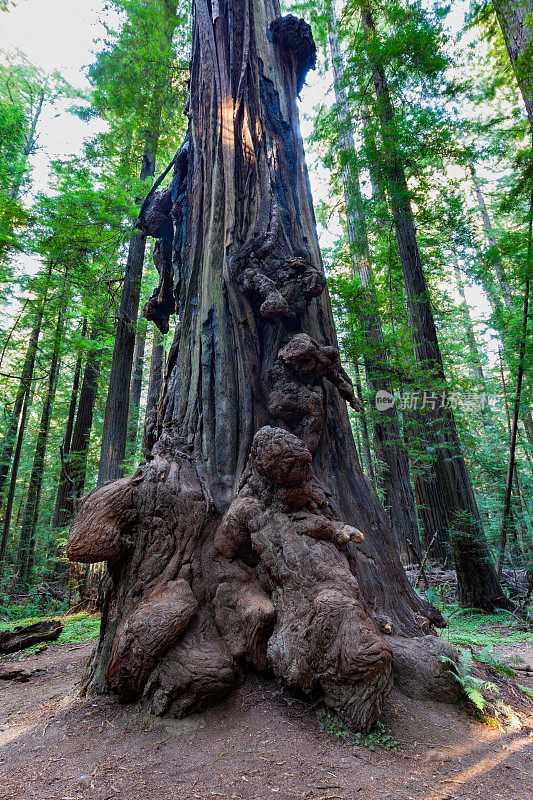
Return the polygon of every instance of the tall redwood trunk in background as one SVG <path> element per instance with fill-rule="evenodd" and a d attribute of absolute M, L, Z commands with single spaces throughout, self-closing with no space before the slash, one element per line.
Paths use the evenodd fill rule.
<path fill-rule="evenodd" d="M 150 371 L 144 424 L 143 443 L 143 452 L 146 458 L 151 454 L 152 448 L 157 438 L 157 428 L 158 408 L 163 380 L 164 361 L 165 355 L 163 336 L 157 328 L 154 328 L 150 362 Z"/>
<path fill-rule="evenodd" d="M 386 376 L 389 359 L 382 328 L 372 268 L 370 246 L 356 161 L 357 157 L 346 92 L 344 70 L 338 37 L 337 24 L 333 2 L 328 2 L 329 39 L 339 126 L 339 154 L 346 207 L 347 227 L 353 273 L 360 279 L 365 291 L 365 297 L 358 314 L 358 321 L 365 343 L 363 353 L 367 382 L 373 402 L 380 391 L 392 395 L 393 391 L 390 381 Z M 379 415 L 372 418 L 373 434 L 384 500 L 398 544 L 403 562 L 407 563 L 419 553 L 419 536 L 415 497 L 412 487 L 408 456 L 403 443 L 399 417 L 396 405 L 379 410 Z"/>
<path fill-rule="evenodd" d="M 135 231 L 131 236 L 116 330 L 104 419 L 98 479 L 98 483 L 121 477 L 123 473 L 123 463 L 126 453 L 127 432 L 131 376 L 136 334 L 135 329 L 139 307 L 143 267 L 146 244 L 146 237 L 141 231 Z M 155 175 L 155 149 L 146 146 L 140 176 L 141 181 Z"/>
<path fill-rule="evenodd" d="M 532 71 L 533 55 L 533 0 L 492 0 L 503 35 L 510 60 L 513 67 L 524 102 L 531 127 L 533 132 L 533 75 Z"/>
<path fill-rule="evenodd" d="M 104 608 L 101 635 L 84 680 L 86 693 L 112 691 L 125 701 L 144 693 L 154 713 L 179 715 L 198 710 L 229 692 L 250 668 L 271 671 L 280 681 L 308 693 L 321 694 L 329 706 L 343 711 L 360 730 L 373 725 L 392 683 L 393 654 L 399 685 L 414 675 L 418 694 L 450 687 L 439 656 L 448 647 L 430 631 L 430 621 L 442 622 L 439 614 L 413 592 L 406 580 L 388 519 L 373 495 L 358 463 L 344 398 L 355 404 L 353 389 L 340 364 L 331 309 L 325 285 L 295 100 L 316 53 L 308 24 L 291 16 L 280 18 L 278 3 L 267 0 L 234 0 L 217 4 L 194 0 L 188 143 L 178 153 L 171 185 L 152 197 L 143 217 L 144 232 L 161 237 L 158 245 L 169 258 L 160 264 L 161 287 L 150 302 L 150 314 L 163 329 L 168 325 L 169 287 L 179 308 L 180 328 L 169 355 L 160 419 L 162 430 L 148 460 L 131 476 L 97 488 L 82 501 L 68 541 L 69 558 L 89 562 L 107 560 L 111 578 Z M 166 249 L 170 224 L 174 247 Z"/>
<path fill-rule="evenodd" d="M 122 476 L 124 460 L 126 456 L 130 394 L 130 385 L 136 335 L 136 324 L 138 315 L 146 240 L 146 233 L 136 229 L 130 239 L 128 255 L 117 323 L 103 427 L 98 479 L 99 484 Z M 164 108 L 164 87 L 154 86 L 151 91 L 151 100 L 144 138 L 144 149 L 139 179 L 143 181 L 155 175 L 156 159 Z M 178 20 L 175 0 L 160 0 L 164 10 L 166 20 L 164 33 L 167 43 L 171 45 Z"/>
<path fill-rule="evenodd" d="M 422 432 L 431 444 L 436 444 L 435 460 L 427 477 L 418 476 L 417 482 L 422 485 L 428 482 L 428 489 L 439 496 L 438 512 L 445 514 L 446 532 L 450 535 L 458 581 L 459 600 L 465 606 L 483 608 L 505 607 L 509 604 L 501 588 L 488 550 L 475 497 L 464 459 L 452 411 L 448 408 L 439 408 L 439 401 L 433 403 L 421 417 L 425 427 Z M 374 19 L 370 5 L 364 4 L 362 8 L 362 23 L 366 33 L 367 46 L 381 128 L 383 154 L 388 181 L 389 196 L 408 303 L 408 310 L 417 361 L 424 372 L 427 385 L 421 388 L 429 393 L 443 392 L 446 384 L 441 353 L 417 241 L 416 230 L 404 168 L 397 144 L 395 113 L 379 48 Z"/>
<path fill-rule="evenodd" d="M 57 530 L 67 526 L 74 515 L 76 504 L 83 491 L 86 476 L 87 458 L 93 419 L 94 408 L 97 396 L 100 365 L 102 354 L 102 347 L 99 340 L 103 333 L 104 321 L 98 317 L 92 324 L 90 334 L 90 344 L 82 377 L 78 403 L 71 437 L 68 457 L 63 464 L 63 480 L 60 482 L 52 527 Z M 65 576 L 65 549 L 55 545 L 56 556 L 53 560 L 53 578 L 60 580 Z"/>
<path fill-rule="evenodd" d="M 75 367 L 71 392 L 71 396 L 64 437 L 60 448 L 61 464 L 58 488 L 52 521 L 52 529 L 54 530 L 62 527 L 64 523 L 62 520 L 62 512 L 66 496 L 68 495 L 69 489 L 69 483 L 67 475 L 67 463 L 70 452 L 72 436 L 76 412 L 83 357 L 82 352 L 80 352 L 77 358 Z M 87 330 L 87 319 L 84 317 L 81 333 L 82 337 L 85 337 Z"/>
<path fill-rule="evenodd" d="M 128 456 L 134 456 L 137 437 L 137 432 L 139 420 L 142 388 L 147 326 L 146 320 L 144 318 L 138 321 L 133 362 L 133 371 L 130 384 L 130 396 L 128 422 L 127 437 L 127 452 Z"/>

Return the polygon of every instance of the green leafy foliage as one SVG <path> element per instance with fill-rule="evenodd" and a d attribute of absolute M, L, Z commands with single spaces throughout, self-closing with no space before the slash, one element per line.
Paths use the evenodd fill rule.
<path fill-rule="evenodd" d="M 380 317 L 388 362 L 379 365 L 397 399 L 417 388 L 455 397 L 454 415 L 486 534 L 494 556 L 498 542 L 521 326 L 521 304 L 527 271 L 528 202 L 533 174 L 530 139 L 517 84 L 491 3 L 479 3 L 462 25 L 454 9 L 439 0 L 398 0 L 374 5 L 377 35 L 370 41 L 361 23 L 361 2 L 354 0 L 336 6 L 349 120 L 343 122 L 331 91 L 330 1 L 287 3 L 287 9 L 310 19 L 319 48 L 320 104 L 300 108 L 314 125 L 308 146 L 326 176 L 315 199 L 341 353 L 364 404 L 364 414 L 352 414 L 352 426 L 362 461 L 378 495 L 386 502 L 385 473 L 373 434 L 381 420 L 363 365 L 376 356 L 376 344 L 360 324 L 368 310 Z M 128 244 L 141 202 L 154 178 L 139 178 L 146 152 L 154 157 L 156 174 L 171 160 L 185 133 L 190 29 L 190 3 L 171 0 L 108 0 L 100 20 L 105 29 L 88 72 L 90 92 L 74 90 L 61 75 L 36 68 L 21 54 L 2 54 L 0 72 L 0 449 L 5 443 L 29 336 L 41 301 L 45 305 L 19 467 L 1 582 L 11 592 L 15 583 L 21 529 L 59 310 L 64 314 L 59 373 L 49 429 L 35 533 L 31 586 L 50 580 L 66 581 L 65 543 L 68 527 L 53 524 L 59 479 L 69 454 L 61 456 L 78 358 L 84 370 L 91 356 L 98 353 L 93 423 L 82 459 L 86 467 L 84 491 L 95 485 L 109 371 Z M 395 112 L 394 143 L 405 169 L 421 255 L 447 378 L 428 385 L 413 355 L 413 340 L 386 176 L 387 141 L 373 87 L 371 55 L 382 60 Z M 51 161 L 48 188 L 36 194 L 32 188 L 32 166 L 43 118 L 39 110 L 63 103 L 84 121 L 100 120 L 99 132 L 86 141 L 82 152 Z M 507 566 L 529 568 L 533 557 L 533 521 L 530 429 L 524 412 L 519 427 L 512 530 L 506 554 Z M 444 635 L 453 643 L 486 646 L 530 640 L 531 632 L 511 616 L 456 613 L 454 606 L 445 608 L 449 626 Z M 355 165 L 360 178 L 362 216 L 355 227 L 367 229 L 374 293 L 352 274 L 353 257 L 348 241 L 349 216 L 343 182 L 346 168 Z M 439 449 L 425 440 L 425 418 L 405 407 L 399 409 L 401 434 L 393 446 L 407 452 L 414 481 L 431 470 Z M 533 343 L 529 335 L 526 350 L 527 372 L 522 398 L 524 410 L 532 395 Z M 140 306 L 153 288 L 157 276 L 147 254 Z M 126 466 L 133 469 L 141 456 L 138 436 Z M 342 136 L 349 124 L 356 151 L 345 150 Z M 442 606 L 448 587 L 441 586 L 428 599 Z M 481 409 L 475 397 L 495 397 L 494 405 Z M 145 362 L 143 400 L 149 371 Z M 30 613 L 42 613 L 37 603 Z"/>
<path fill-rule="evenodd" d="M 456 661 L 446 656 L 441 656 L 441 661 L 446 664 L 455 679 L 468 699 L 479 712 L 483 713 L 488 703 L 492 703 L 492 699 L 498 692 L 498 688 L 494 683 L 482 679 L 474 675 L 472 672 L 474 661 L 471 651 L 461 647 L 459 659 Z"/>
<path fill-rule="evenodd" d="M 459 609 L 457 605 L 451 605 L 444 613 L 447 623 L 447 628 L 442 632 L 442 636 L 453 645 L 474 645 L 482 648 L 524 642 L 533 641 L 533 634 L 525 623 L 523 619 L 517 618 L 505 611 L 489 614 L 473 611 L 469 609 Z"/>
<path fill-rule="evenodd" d="M 367 734 L 352 731 L 346 727 L 342 719 L 337 715 L 327 711 L 323 713 L 319 726 L 321 731 L 348 744 L 364 746 L 371 751 L 375 751 L 376 747 L 391 749 L 395 749 L 399 748 L 399 742 L 395 740 L 390 731 L 381 721 L 377 722 L 373 730 Z"/>

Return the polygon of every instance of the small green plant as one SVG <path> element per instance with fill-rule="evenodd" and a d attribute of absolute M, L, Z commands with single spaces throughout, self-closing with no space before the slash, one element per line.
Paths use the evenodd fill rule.
<path fill-rule="evenodd" d="M 476 660 L 488 666 L 498 674 L 504 676 L 514 678 L 516 677 L 516 672 L 504 659 L 504 657 L 490 646 L 485 646 L 480 652 L 475 655 Z"/>
<path fill-rule="evenodd" d="M 471 652 L 465 648 L 461 648 L 458 662 L 447 656 L 441 656 L 441 661 L 447 665 L 451 673 L 460 686 L 474 708 L 482 715 L 487 705 L 492 707 L 493 703 L 489 696 L 498 694 L 498 688 L 495 684 L 477 677 L 472 673 L 473 663 L 474 660 Z"/>
<path fill-rule="evenodd" d="M 325 712 L 319 726 L 321 730 L 331 736 L 347 741 L 349 734 L 345 727 L 343 722 L 335 715 Z"/>
<path fill-rule="evenodd" d="M 325 711 L 320 724 L 320 730 L 349 744 L 361 745 L 373 751 L 378 747 L 386 748 L 390 749 L 399 747 L 399 742 L 394 739 L 390 730 L 382 722 L 378 721 L 375 727 L 370 733 L 366 734 L 351 731 L 346 728 L 342 720 L 336 715 Z"/>
<path fill-rule="evenodd" d="M 373 730 L 369 733 L 364 735 L 359 733 L 354 736 L 360 738 L 358 742 L 372 751 L 374 751 L 376 746 L 391 749 L 399 748 L 399 742 L 394 739 L 390 730 L 381 722 L 379 720 Z"/>

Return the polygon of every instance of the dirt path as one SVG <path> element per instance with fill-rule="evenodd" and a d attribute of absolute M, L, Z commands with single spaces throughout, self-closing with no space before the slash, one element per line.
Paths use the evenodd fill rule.
<path fill-rule="evenodd" d="M 348 745 L 321 732 L 315 712 L 287 696 L 273 681 L 254 679 L 206 713 L 180 721 L 154 718 L 138 707 L 123 707 L 110 698 L 82 699 L 77 694 L 82 668 L 92 646 L 55 647 L 24 660 L 24 667 L 47 671 L 28 683 L 0 682 L 0 800 L 210 800 L 216 798 L 243 800 L 459 800 L 533 800 L 533 731 L 501 732 L 473 721 L 459 708 L 410 700 L 399 694 L 391 697 L 384 720 L 401 744 L 399 752 Z"/>

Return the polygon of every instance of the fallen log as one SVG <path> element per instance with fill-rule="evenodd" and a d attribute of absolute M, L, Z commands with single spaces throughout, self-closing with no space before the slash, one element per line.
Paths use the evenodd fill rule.
<path fill-rule="evenodd" d="M 26 669 L 6 667 L 8 668 L 0 667 L 0 680 L 11 680 L 23 683 L 28 681 L 34 677 L 46 674 L 46 670 L 40 670 L 34 669 L 30 670 Z"/>
<path fill-rule="evenodd" d="M 455 570 L 434 566 L 429 567 L 425 564 L 424 571 L 424 576 L 427 582 L 428 586 L 441 586 L 446 585 L 448 588 L 447 596 L 449 601 L 455 597 L 457 588 L 457 579 Z M 506 569 L 502 569 L 502 582 L 509 590 L 512 596 L 527 596 L 529 585 L 528 571 L 524 569 Z M 404 570 L 409 581 L 412 586 L 416 587 L 420 574 L 420 564 L 409 564 L 404 566 Z"/>
<path fill-rule="evenodd" d="M 8 654 L 25 649 L 41 642 L 49 642 L 57 640 L 63 629 L 62 625 L 59 621 L 55 620 L 54 621 L 40 622 L 27 626 L 18 626 L 12 631 L 0 632 L 0 654 Z"/>

